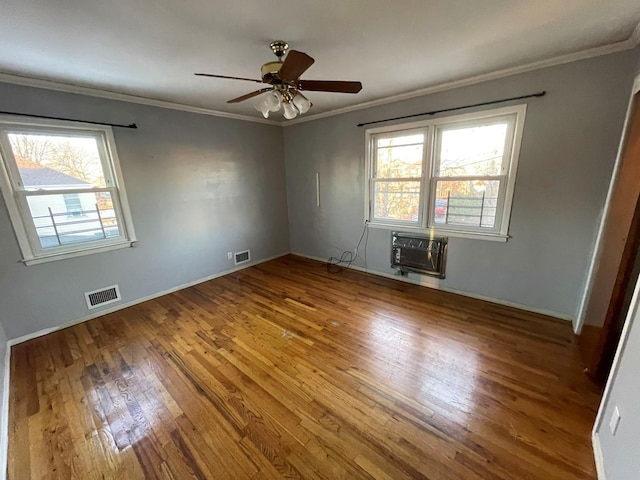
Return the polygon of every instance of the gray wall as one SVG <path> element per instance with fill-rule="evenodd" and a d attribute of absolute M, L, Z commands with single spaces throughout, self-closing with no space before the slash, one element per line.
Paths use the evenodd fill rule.
<path fill-rule="evenodd" d="M 637 480 L 640 476 L 640 457 L 638 453 L 638 438 L 640 431 L 640 380 L 637 369 L 640 364 L 640 310 L 636 309 L 629 320 L 628 334 L 621 346 L 622 354 L 615 373 L 610 380 L 611 384 L 606 397 L 603 403 L 597 433 L 600 443 L 607 480 Z M 621 420 L 615 436 L 610 433 L 609 422 L 616 405 L 621 415 Z"/>
<path fill-rule="evenodd" d="M 14 338 L 89 315 L 82 292 L 118 283 L 125 303 L 227 270 L 235 266 L 227 258 L 227 251 L 251 250 L 253 261 L 289 251 L 288 226 L 281 127 L 195 114 L 97 98 L 5 84 L 0 84 L 0 110 L 12 111 L 120 123 L 138 123 L 138 130 L 113 129 L 139 244 L 136 248 L 125 249 L 31 266 L 20 264 L 21 257 L 4 202 L 0 203 L 0 305 L 7 337 Z"/>
<path fill-rule="evenodd" d="M 571 318 L 575 315 L 616 154 L 635 65 L 634 52 L 629 51 L 535 71 L 475 85 L 285 127 L 284 136 L 291 251 L 322 258 L 355 248 L 363 227 L 365 131 L 357 123 L 547 90 L 547 97 L 529 101 L 518 171 L 510 228 L 511 239 L 506 243 L 450 237 L 447 279 L 438 282 L 429 278 L 422 281 L 448 289 L 479 295 L 517 304 Z M 370 227 L 366 255 L 367 268 L 376 272 L 393 273 L 389 266 L 390 231 Z M 315 207 L 315 172 L 321 173 L 321 207 Z M 365 266 L 364 251 L 361 247 L 356 265 Z"/>

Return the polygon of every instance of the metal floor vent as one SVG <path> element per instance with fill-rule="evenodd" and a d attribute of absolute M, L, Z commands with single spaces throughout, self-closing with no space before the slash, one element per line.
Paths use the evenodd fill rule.
<path fill-rule="evenodd" d="M 111 286 L 89 292 L 84 293 L 88 309 L 92 309 L 101 306 L 115 302 L 120 301 L 121 297 L 118 285 Z"/>
<path fill-rule="evenodd" d="M 250 261 L 250 250 L 240 252 L 236 252 L 234 256 L 235 262 L 236 265 L 248 262 Z"/>

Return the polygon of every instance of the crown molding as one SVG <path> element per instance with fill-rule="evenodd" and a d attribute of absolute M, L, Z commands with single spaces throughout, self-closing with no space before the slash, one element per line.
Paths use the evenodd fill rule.
<path fill-rule="evenodd" d="M 0 72 L 0 82 L 77 94 L 109 99 L 187 112 L 245 121 L 271 125 L 280 126 L 282 122 L 253 117 L 246 115 L 237 114 L 183 104 L 105 90 L 100 89 L 29 77 L 5 73 Z"/>
<path fill-rule="evenodd" d="M 527 72 L 600 56 L 632 49 L 640 45 L 640 24 L 638 24 L 628 39 L 623 41 L 551 58 L 475 76 L 435 85 L 412 91 L 333 110 L 282 122 L 282 126 L 288 126 L 373 107 L 463 87 Z"/>
<path fill-rule="evenodd" d="M 535 62 L 440 84 L 357 104 L 287 121 L 268 120 L 263 118 L 231 113 L 200 107 L 133 95 L 115 92 L 107 90 L 0 72 L 0 82 L 116 100 L 169 109 L 238 120 L 284 127 L 342 114 L 435 93 L 463 87 L 531 71 L 627 50 L 632 49 L 640 45 L 640 22 L 635 28 L 629 38 L 623 41 Z"/>

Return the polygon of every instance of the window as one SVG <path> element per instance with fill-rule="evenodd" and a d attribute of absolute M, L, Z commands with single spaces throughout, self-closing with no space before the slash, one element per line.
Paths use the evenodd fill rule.
<path fill-rule="evenodd" d="M 76 193 L 70 194 L 63 194 L 63 197 L 66 208 L 67 214 L 69 216 L 79 216 L 83 214 L 82 205 L 80 198 L 80 194 Z"/>
<path fill-rule="evenodd" d="M 520 143 L 526 108 L 522 105 L 465 115 L 367 130 L 367 168 L 369 180 L 366 202 L 366 217 L 372 225 L 436 230 L 450 235 L 473 236 L 506 240 Z"/>
<path fill-rule="evenodd" d="M 107 127 L 89 126 L 75 122 L 49 121 L 45 123 L 4 116 L 0 118 L 0 154 L 2 158 L 0 184 L 23 255 L 24 263 L 30 264 L 129 246 L 135 239 L 111 129 Z"/>

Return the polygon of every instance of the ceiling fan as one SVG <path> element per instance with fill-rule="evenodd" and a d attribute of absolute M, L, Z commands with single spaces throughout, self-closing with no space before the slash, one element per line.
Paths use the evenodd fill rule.
<path fill-rule="evenodd" d="M 271 49 L 278 59 L 277 61 L 267 62 L 261 68 L 262 80 L 203 73 L 194 73 L 198 76 L 248 81 L 269 84 L 270 86 L 241 96 L 230 100 L 226 103 L 238 103 L 269 91 L 269 95 L 256 107 L 267 119 L 270 112 L 275 112 L 282 108 L 285 118 L 290 119 L 307 112 L 313 104 L 300 91 L 313 91 L 347 93 L 357 94 L 362 88 L 362 83 L 354 81 L 301 80 L 299 77 L 314 63 L 314 59 L 305 53 L 294 50 L 290 51 L 283 60 L 289 44 L 280 40 L 270 42 Z"/>

